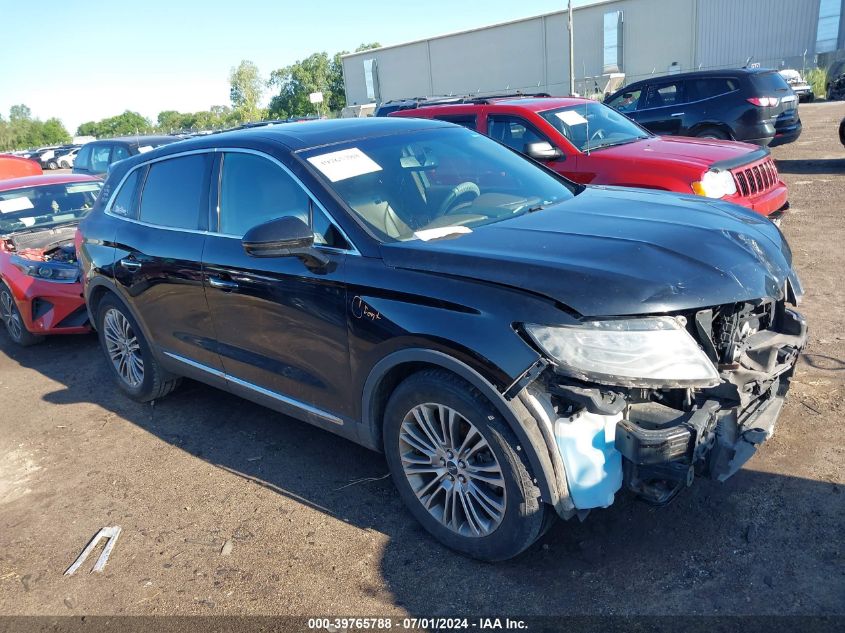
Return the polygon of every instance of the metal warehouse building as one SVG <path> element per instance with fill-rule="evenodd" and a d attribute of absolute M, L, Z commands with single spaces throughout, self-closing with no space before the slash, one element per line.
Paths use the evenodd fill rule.
<path fill-rule="evenodd" d="M 573 9 L 576 89 L 581 94 L 603 89 L 612 73 L 624 73 L 627 83 L 652 74 L 745 65 L 748 58 L 764 67 L 801 67 L 815 65 L 816 54 L 842 49 L 845 42 L 845 0 L 606 0 Z M 350 105 L 416 96 L 482 94 L 520 90 L 564 95 L 569 93 L 568 15 L 566 10 L 347 55 L 342 58 L 347 101 Z"/>

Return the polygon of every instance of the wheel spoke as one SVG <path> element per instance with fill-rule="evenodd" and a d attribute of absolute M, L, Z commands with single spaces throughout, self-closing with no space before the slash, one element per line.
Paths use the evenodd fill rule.
<path fill-rule="evenodd" d="M 497 529 L 504 517 L 506 506 L 506 492 L 501 466 L 481 432 L 459 412 L 446 405 L 438 403 L 422 403 L 410 410 L 401 424 L 399 437 L 400 459 L 404 474 L 423 507 L 441 524 L 453 532 L 468 537 L 484 537 Z"/>
<path fill-rule="evenodd" d="M 106 351 L 118 374 L 125 383 L 132 387 L 136 387 L 142 383 L 144 378 L 144 365 L 139 340 L 134 334 L 130 323 L 126 317 L 116 309 L 112 308 L 106 313 L 103 323 L 103 334 Z"/>

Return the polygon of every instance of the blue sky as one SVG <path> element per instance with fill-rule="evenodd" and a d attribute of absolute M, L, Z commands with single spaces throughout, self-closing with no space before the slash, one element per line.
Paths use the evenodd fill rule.
<path fill-rule="evenodd" d="M 376 41 L 387 45 L 566 8 L 566 0 L 487 0 L 470 2 L 458 0 L 299 0 L 295 2 L 247 0 L 144 0 L 138 4 L 99 0 L 22 2 L 15 0 L 0 0 L 0 20 L 3 41 L 0 47 L 0 112 L 6 118 L 11 105 L 24 102 L 38 118 L 60 117 L 72 134 L 82 121 L 102 119 L 130 108 L 154 120 L 160 110 L 194 111 L 229 104 L 228 79 L 229 70 L 243 59 L 255 61 L 263 75 L 319 51 L 352 50 L 361 43 Z M 591 0 L 574 0 L 574 6 L 588 4 Z"/>

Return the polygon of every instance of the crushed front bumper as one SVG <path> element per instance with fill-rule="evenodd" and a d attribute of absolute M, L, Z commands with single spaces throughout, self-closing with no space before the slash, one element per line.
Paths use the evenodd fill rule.
<path fill-rule="evenodd" d="M 548 398 L 551 425 L 556 436 L 572 506 L 576 511 L 611 505 L 615 492 L 624 486 L 649 503 L 660 505 L 667 503 L 699 476 L 724 481 L 736 473 L 753 455 L 762 443 L 773 435 L 798 358 L 807 341 L 807 327 L 803 316 L 791 310 L 784 310 L 778 330 L 761 330 L 745 338 L 734 363 L 719 366 L 722 382 L 715 387 L 697 390 L 664 391 L 624 390 L 573 382 L 556 375 L 547 379 L 544 390 Z M 560 427 L 566 434 L 587 432 L 577 443 L 580 454 L 565 451 L 567 439 L 558 433 Z M 585 411 L 595 430 L 588 430 L 583 417 Z M 534 397 L 540 398 L 538 388 L 533 386 Z"/>

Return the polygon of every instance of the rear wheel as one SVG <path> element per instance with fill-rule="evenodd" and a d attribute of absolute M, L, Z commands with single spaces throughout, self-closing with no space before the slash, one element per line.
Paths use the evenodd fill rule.
<path fill-rule="evenodd" d="M 699 131 L 696 135 L 699 138 L 721 140 L 730 140 L 730 136 L 719 128 L 705 128 Z"/>
<path fill-rule="evenodd" d="M 384 448 L 392 477 L 401 497 L 417 520 L 443 544 L 464 554 L 486 561 L 504 560 L 516 556 L 534 543 L 548 525 L 546 518 L 550 509 L 542 502 L 525 454 L 512 430 L 480 392 L 451 373 L 436 368 L 414 374 L 403 382 L 390 397 L 384 419 Z"/>
<path fill-rule="evenodd" d="M 0 317 L 11 339 L 20 346 L 27 347 L 42 342 L 45 337 L 33 334 L 27 330 L 10 289 L 4 284 L 0 282 Z"/>
<path fill-rule="evenodd" d="M 47 165 L 48 169 L 52 170 L 56 170 L 58 167 L 58 163 L 54 160 L 50 160 Z"/>
<path fill-rule="evenodd" d="M 59 166 L 63 169 L 68 169 L 70 168 L 70 164 L 65 161 L 60 161 Z"/>
<path fill-rule="evenodd" d="M 135 400 L 142 402 L 154 400 L 165 396 L 178 386 L 180 379 L 161 368 L 152 353 L 149 345 L 132 315 L 122 302 L 112 295 L 108 295 L 98 305 L 98 335 L 111 372 L 121 390 Z"/>

